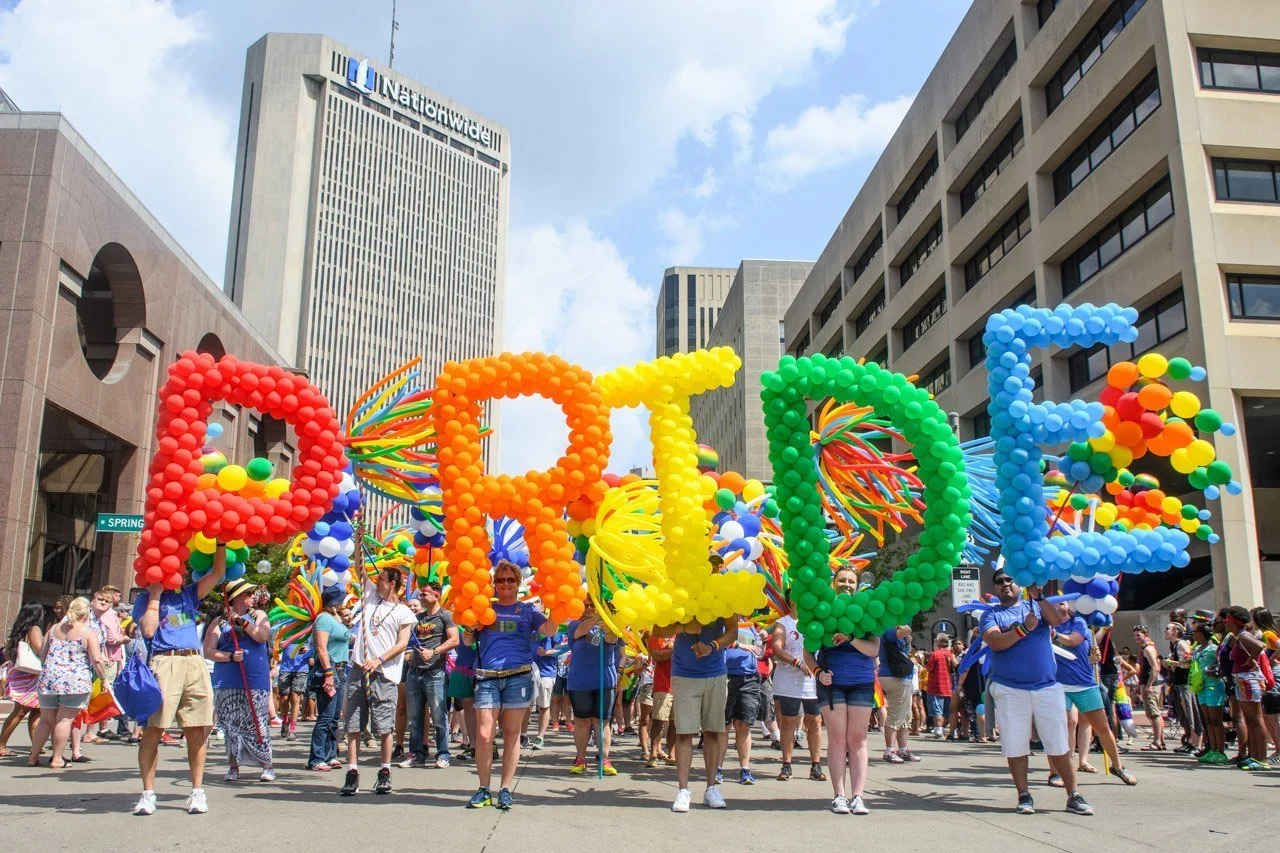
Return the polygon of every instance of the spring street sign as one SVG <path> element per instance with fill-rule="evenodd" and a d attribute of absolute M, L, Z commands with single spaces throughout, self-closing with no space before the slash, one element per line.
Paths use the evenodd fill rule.
<path fill-rule="evenodd" d="M 96 528 L 98 534 L 140 533 L 144 526 L 144 519 L 143 515 L 98 513 Z"/>

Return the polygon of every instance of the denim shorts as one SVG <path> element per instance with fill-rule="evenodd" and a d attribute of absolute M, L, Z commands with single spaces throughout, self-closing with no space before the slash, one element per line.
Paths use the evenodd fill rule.
<path fill-rule="evenodd" d="M 474 688 L 474 705 L 476 709 L 524 709 L 529 707 L 533 694 L 532 671 L 498 678 L 476 678 Z"/>
<path fill-rule="evenodd" d="M 950 706 L 951 698 L 930 693 L 926 693 L 925 699 L 927 715 L 931 717 L 948 717 L 950 714 Z"/>
<path fill-rule="evenodd" d="M 817 684 L 817 700 L 820 708 L 843 705 L 866 707 L 871 708 L 875 707 L 875 687 L 874 682 L 864 684 L 850 685 L 841 685 L 835 684 L 829 685 Z"/>

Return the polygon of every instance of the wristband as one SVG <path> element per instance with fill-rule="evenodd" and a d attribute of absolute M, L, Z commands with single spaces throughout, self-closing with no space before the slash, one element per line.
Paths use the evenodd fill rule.
<path fill-rule="evenodd" d="M 1028 632 L 1023 625 L 1019 624 L 1014 626 L 1014 631 L 1020 639 L 1021 638 L 1028 636 Z"/>

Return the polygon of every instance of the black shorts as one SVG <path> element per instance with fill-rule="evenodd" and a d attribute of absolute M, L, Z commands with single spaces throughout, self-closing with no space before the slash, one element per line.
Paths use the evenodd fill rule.
<path fill-rule="evenodd" d="M 755 723 L 760 716 L 761 698 L 761 688 L 760 679 L 757 674 L 747 675 L 738 675 L 730 674 L 728 678 L 725 717 L 726 722 L 736 722 Z"/>
<path fill-rule="evenodd" d="M 600 690 L 568 691 L 574 716 L 577 719 L 601 718 L 601 708 L 603 708 L 603 719 L 611 719 L 616 693 L 615 688 L 610 687 L 603 691 L 603 699 Z"/>
<path fill-rule="evenodd" d="M 805 716 L 817 716 L 821 713 L 817 698 L 805 699 L 780 696 L 776 698 L 781 716 L 790 717 L 800 716 L 802 709 Z"/>
<path fill-rule="evenodd" d="M 554 696 L 564 696 L 567 692 L 567 685 L 566 676 L 561 675 L 555 677 L 552 694 Z"/>

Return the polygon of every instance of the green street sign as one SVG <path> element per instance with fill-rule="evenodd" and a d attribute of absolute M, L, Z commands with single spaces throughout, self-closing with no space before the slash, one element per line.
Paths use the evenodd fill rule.
<path fill-rule="evenodd" d="M 97 518 L 97 533 L 103 534 L 138 533 L 142 531 L 144 526 L 144 519 L 143 515 L 120 514 L 98 513 Z"/>

